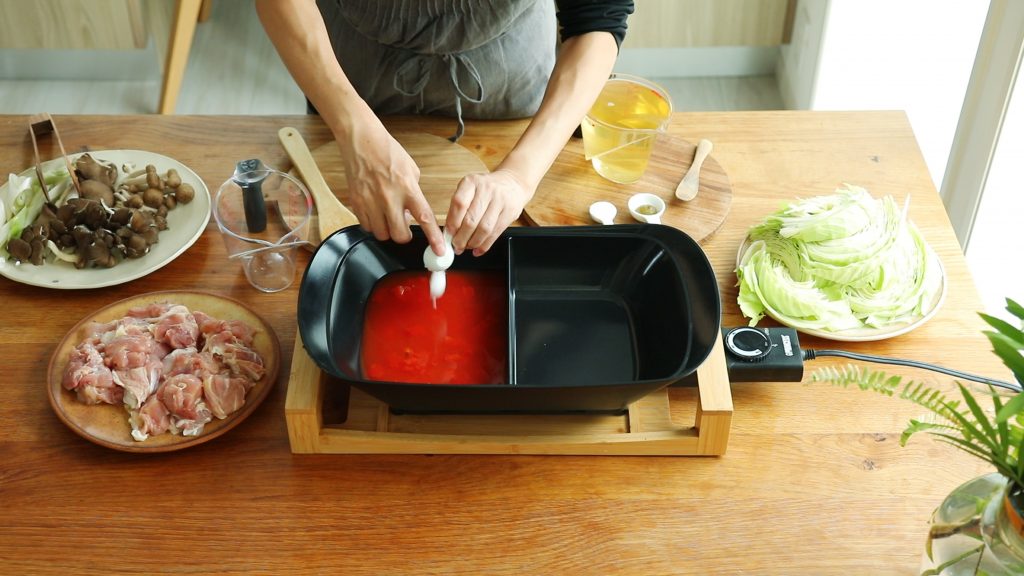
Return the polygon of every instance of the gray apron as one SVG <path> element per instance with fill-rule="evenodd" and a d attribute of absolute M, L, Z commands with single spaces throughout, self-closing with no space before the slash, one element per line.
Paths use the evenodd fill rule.
<path fill-rule="evenodd" d="M 378 115 L 417 114 L 455 116 L 459 122 L 453 141 L 464 133 L 463 118 L 491 119 L 527 117 L 537 113 L 555 60 L 556 26 L 553 0 L 318 0 L 338 61 L 357 91 Z"/>

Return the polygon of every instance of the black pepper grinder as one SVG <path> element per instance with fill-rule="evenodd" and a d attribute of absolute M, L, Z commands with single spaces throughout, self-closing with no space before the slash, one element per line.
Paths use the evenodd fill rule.
<path fill-rule="evenodd" d="M 241 189 L 243 193 L 243 205 L 248 232 L 261 232 L 265 230 L 267 225 L 266 207 L 262 191 L 262 183 L 269 173 L 260 159 L 248 159 L 236 163 L 236 167 L 232 179 Z"/>

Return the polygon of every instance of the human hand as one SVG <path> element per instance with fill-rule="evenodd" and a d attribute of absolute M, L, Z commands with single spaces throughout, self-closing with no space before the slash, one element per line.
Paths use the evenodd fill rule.
<path fill-rule="evenodd" d="M 412 236 L 406 216 L 406 210 L 420 224 L 433 251 L 440 256 L 445 251 L 443 237 L 432 210 L 419 186 L 420 169 L 410 155 L 379 123 L 354 130 L 345 143 L 339 142 L 348 182 L 350 207 L 364 229 L 381 241 L 390 239 L 402 244 L 409 242 Z"/>
<path fill-rule="evenodd" d="M 519 217 L 523 209 L 534 193 L 533 189 L 529 187 L 511 170 L 500 169 L 490 173 L 470 174 L 461 180 L 452 199 L 446 222 L 446 229 L 453 235 L 453 246 L 457 255 L 470 248 L 476 257 L 484 254 L 508 226 Z"/>

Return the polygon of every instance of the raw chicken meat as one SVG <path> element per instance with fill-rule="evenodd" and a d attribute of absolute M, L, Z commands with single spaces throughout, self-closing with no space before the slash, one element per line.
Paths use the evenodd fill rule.
<path fill-rule="evenodd" d="M 94 323 L 87 328 L 86 338 L 71 353 L 62 378 L 62 387 L 74 391 L 81 402 L 90 404 L 105 403 L 125 406 L 134 439 L 139 441 L 167 432 L 189 436 L 198 435 L 213 418 L 224 419 L 244 406 L 246 395 L 265 374 L 264 359 L 251 348 L 257 330 L 242 321 L 218 319 L 178 304 L 154 303 L 129 310 L 125 317 L 106 323 Z"/>
<path fill-rule="evenodd" d="M 132 429 L 132 436 L 136 441 L 145 441 L 149 436 L 161 434 L 173 430 L 170 413 L 157 396 L 152 394 L 138 410 L 130 411 L 129 419 Z"/>
<path fill-rule="evenodd" d="M 203 384 L 201 380 L 192 374 L 179 374 L 166 379 L 157 391 L 156 397 L 162 402 L 171 415 L 174 426 L 182 430 L 183 435 L 198 435 L 202 430 L 204 425 L 212 420 L 212 415 L 203 398 Z"/>
<path fill-rule="evenodd" d="M 255 329 L 242 321 L 236 320 L 220 320 L 211 317 L 200 311 L 194 311 L 193 314 L 199 326 L 201 333 L 206 336 L 223 332 L 229 332 L 247 346 L 251 345 L 255 333 Z"/>
<path fill-rule="evenodd" d="M 160 385 L 156 395 L 172 415 L 180 418 L 195 419 L 199 417 L 201 412 L 205 407 L 202 396 L 203 388 L 202 381 L 194 375 L 188 374 L 178 374 L 167 379 Z"/>
<path fill-rule="evenodd" d="M 106 362 L 112 369 L 123 370 L 144 367 L 154 361 L 160 362 L 167 355 L 167 350 L 161 346 L 157 342 L 149 332 L 138 334 L 127 334 L 113 338 L 103 345 Z"/>
<path fill-rule="evenodd" d="M 161 375 L 162 363 L 158 360 L 153 360 L 143 366 L 122 370 L 112 370 L 113 382 L 124 389 L 123 400 L 124 404 L 130 409 L 139 408 L 152 393 L 157 390 Z"/>
<path fill-rule="evenodd" d="M 212 414 L 218 418 L 223 419 L 243 406 L 246 392 L 253 383 L 246 378 L 225 374 L 210 375 L 203 379 L 203 393 Z"/>
<path fill-rule="evenodd" d="M 111 404 L 121 404 L 123 397 L 123 389 L 114 384 L 112 372 L 105 364 L 101 354 L 91 341 L 87 340 L 75 348 L 71 353 L 68 365 L 63 375 L 62 386 L 68 390 L 74 390 L 79 401 L 88 404 L 106 403 Z"/>
<path fill-rule="evenodd" d="M 169 308 L 158 318 L 153 328 L 153 334 L 157 341 L 164 343 L 176 349 L 197 346 L 199 334 L 199 327 L 192 313 L 185 306 L 177 305 Z"/>
<path fill-rule="evenodd" d="M 173 351 L 163 358 L 163 374 L 165 378 L 179 374 L 190 373 L 202 379 L 208 375 L 220 373 L 223 369 L 219 361 L 210 352 L 200 352 L 195 348 L 181 348 Z"/>
<path fill-rule="evenodd" d="M 263 377 L 264 369 L 262 358 L 248 347 L 230 331 L 223 331 L 218 333 L 207 336 L 204 351 L 209 352 L 221 359 L 224 364 L 228 366 L 233 374 L 245 375 L 255 381 Z"/>
<path fill-rule="evenodd" d="M 144 319 L 157 318 L 162 315 L 171 307 L 171 304 L 165 303 L 152 303 L 146 306 L 136 307 L 131 309 L 127 312 L 127 316 L 137 318 Z"/>

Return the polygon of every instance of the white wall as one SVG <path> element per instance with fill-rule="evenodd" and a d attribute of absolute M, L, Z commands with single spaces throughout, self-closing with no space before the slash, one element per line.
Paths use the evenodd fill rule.
<path fill-rule="evenodd" d="M 775 73 L 783 101 L 787 109 L 802 110 L 811 109 L 818 72 L 818 65 L 822 46 L 825 23 L 828 17 L 829 0 L 799 0 L 794 14 L 792 32 L 790 42 L 782 45 Z"/>
<path fill-rule="evenodd" d="M 940 187 L 989 3 L 983 0 L 799 0 L 794 24 L 793 43 L 783 53 L 779 69 L 780 89 L 794 107 L 827 110 L 897 109 L 906 111 L 936 187 Z"/>

